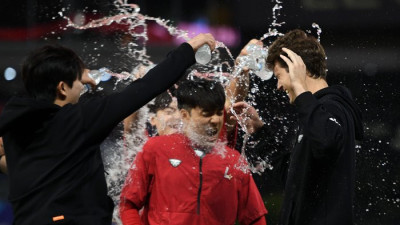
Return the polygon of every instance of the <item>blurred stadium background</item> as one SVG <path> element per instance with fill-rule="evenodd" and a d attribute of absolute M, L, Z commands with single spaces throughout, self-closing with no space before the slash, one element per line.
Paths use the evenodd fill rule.
<path fill-rule="evenodd" d="M 323 29 L 320 38 L 328 57 L 328 83 L 333 84 L 342 84 L 348 87 L 364 112 L 365 139 L 357 153 L 357 174 L 355 211 L 356 215 L 356 224 L 363 225 L 388 224 L 400 224 L 400 92 L 398 87 L 400 83 L 400 0 L 296 0 L 294 1 L 282 1 L 278 22 L 286 22 L 277 30 L 283 33 L 294 28 L 306 30 L 316 36 L 318 31 L 310 25 L 315 22 Z M 58 15 L 61 11 L 72 20 L 84 23 L 95 19 L 116 14 L 113 0 L 66 0 L 62 1 L 46 0 L 2 0 L 0 6 L 0 110 L 11 96 L 23 94 L 20 65 L 23 59 L 29 51 L 48 42 L 56 42 L 69 47 L 78 52 L 90 68 L 107 67 L 116 72 L 130 71 L 135 63 L 126 54 L 123 46 L 130 37 L 126 34 L 126 27 L 113 24 L 101 28 L 81 31 L 70 28 L 64 29 L 67 22 Z M 217 40 L 224 42 L 235 56 L 250 39 L 259 38 L 268 31 L 273 19 L 272 9 L 278 2 L 271 0 L 216 0 L 194 1 L 172 0 L 159 1 L 153 0 L 127 1 L 139 5 L 142 14 L 170 20 L 171 24 L 194 33 L 205 32 L 212 32 Z M 295 118 L 284 96 L 271 94 L 276 85 L 276 80 L 261 81 L 253 78 L 253 84 L 261 89 L 253 95 L 265 120 L 271 120 L 273 114 L 286 116 L 285 126 L 289 128 L 285 133 L 289 141 L 293 136 Z M 148 29 L 147 53 L 152 61 L 157 63 L 172 49 L 177 45 L 177 41 L 163 28 L 150 21 Z M 254 176 L 263 195 L 269 214 L 267 218 L 269 224 L 276 224 L 282 195 L 280 188 L 266 177 L 255 174 Z M 7 200 L 8 187 L 7 176 L 0 174 L 0 225 L 12 224 L 12 213 Z M 9 80 L 14 71 L 16 78 Z"/>

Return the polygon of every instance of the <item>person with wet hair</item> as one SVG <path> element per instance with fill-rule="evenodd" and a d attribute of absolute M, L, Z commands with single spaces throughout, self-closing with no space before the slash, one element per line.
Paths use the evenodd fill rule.
<path fill-rule="evenodd" d="M 174 84 L 195 61 L 195 51 L 204 44 L 209 44 L 212 50 L 215 46 L 215 40 L 211 34 L 201 34 L 182 44 L 168 55 L 166 59 L 150 70 L 146 76 L 133 82 L 120 92 L 79 102 L 81 92 L 85 83 L 94 85 L 96 83 L 89 76 L 83 62 L 75 52 L 59 45 L 47 45 L 32 52 L 23 63 L 22 74 L 25 87 L 29 96 L 11 98 L 0 115 L 0 134 L 3 138 L 10 186 L 9 200 L 12 204 L 14 215 L 14 224 L 51 224 L 55 223 L 70 224 L 111 224 L 113 205 L 112 199 L 108 196 L 103 164 L 100 152 L 100 145 L 118 123 Z"/>
<path fill-rule="evenodd" d="M 286 92 L 290 103 L 296 107 L 299 119 L 299 126 L 295 143 L 293 149 L 288 152 L 283 149 L 275 149 L 271 146 L 278 146 L 274 137 L 274 131 L 260 119 L 256 110 L 245 102 L 235 103 L 234 107 L 244 120 L 248 130 L 253 133 L 253 138 L 260 142 L 251 150 L 267 154 L 267 161 L 271 164 L 273 169 L 269 175 L 273 176 L 282 183 L 285 189 L 280 224 L 285 225 L 332 225 L 339 224 L 348 225 L 353 224 L 353 205 L 355 178 L 355 152 L 356 140 L 362 140 L 363 131 L 361 111 L 352 98 L 349 90 L 342 86 L 328 86 L 326 79 L 326 56 L 323 48 L 317 39 L 300 30 L 292 30 L 272 43 L 268 49 L 267 63 L 277 79 L 277 89 Z"/>
<path fill-rule="evenodd" d="M 135 224 L 219 224 L 235 224 L 236 219 L 242 224 L 267 224 L 264 216 L 267 212 L 262 199 L 244 160 L 239 152 L 228 147 L 220 141 L 219 134 L 224 122 L 224 114 L 225 94 L 222 85 L 218 82 L 195 78 L 195 80 L 187 80 L 179 84 L 177 92 L 178 107 L 183 124 L 183 132 L 150 138 L 136 157 L 133 165 L 128 174 L 121 194 L 120 205 L 120 215 L 124 225 Z M 143 207 L 142 213 L 137 212 Z"/>
<path fill-rule="evenodd" d="M 149 106 L 139 110 L 125 118 L 123 122 L 124 130 L 124 151 L 128 152 L 136 147 L 141 145 L 146 138 L 158 135 L 168 135 L 176 132 L 180 132 L 180 118 L 177 106 L 177 102 L 175 96 L 176 88 L 179 84 L 179 81 L 166 92 L 158 96 L 146 106 Z M 221 140 L 226 141 L 228 146 L 235 149 L 238 139 L 238 127 L 235 120 L 230 120 L 231 110 L 231 106 L 233 102 L 243 101 L 246 97 L 248 93 L 249 83 L 249 72 L 248 68 L 243 68 L 242 73 L 234 78 L 227 68 L 233 66 L 234 62 L 227 50 L 223 48 L 216 48 L 217 54 L 213 54 L 214 60 L 206 65 L 199 64 L 195 64 L 186 70 L 185 75 L 180 79 L 184 80 L 189 76 L 198 77 L 211 80 L 223 77 L 226 79 L 224 86 L 226 97 L 224 115 L 225 121 L 220 133 Z M 143 139 L 135 138 L 131 136 L 142 129 L 143 117 L 149 117 L 146 123 L 146 134 Z M 250 44 L 262 44 L 257 40 L 251 40 L 241 51 L 237 58 L 247 54 L 247 46 Z M 135 77 L 143 77 L 146 67 L 140 67 Z M 218 71 L 215 70 L 219 62 L 221 67 Z M 149 109 L 148 114 L 146 109 Z"/>
<path fill-rule="evenodd" d="M 155 98 L 153 103 L 148 104 L 149 111 L 150 115 L 149 121 L 150 125 L 154 128 L 153 134 L 149 134 L 149 136 L 163 135 L 167 135 L 175 133 L 180 131 L 180 118 L 179 111 L 177 105 L 177 99 L 173 96 L 173 92 L 168 91 L 163 93 Z"/>

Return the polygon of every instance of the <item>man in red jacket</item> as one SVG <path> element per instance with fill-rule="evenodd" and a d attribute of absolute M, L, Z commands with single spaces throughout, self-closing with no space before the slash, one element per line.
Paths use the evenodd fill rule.
<path fill-rule="evenodd" d="M 198 80 L 196 81 L 186 81 L 180 84 L 177 93 L 178 105 L 183 123 L 183 133 L 179 133 L 151 138 L 145 145 L 142 152 L 138 154 L 126 180 L 121 196 L 120 210 L 121 218 L 124 224 L 196 224 L 219 225 L 235 224 L 236 219 L 242 224 L 266 224 L 265 215 L 267 211 L 245 161 L 238 152 L 228 147 L 219 141 L 219 132 L 223 125 L 225 94 L 222 86 L 217 82 L 206 80 Z M 143 213 L 139 216 L 139 210 L 144 206 Z"/>

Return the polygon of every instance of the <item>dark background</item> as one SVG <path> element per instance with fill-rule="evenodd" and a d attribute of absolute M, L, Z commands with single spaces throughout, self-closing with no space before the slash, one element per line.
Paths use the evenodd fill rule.
<path fill-rule="evenodd" d="M 357 224 L 400 224 L 400 123 L 399 119 L 400 107 L 399 95 L 400 73 L 400 0 L 298 0 L 282 2 L 277 21 L 286 23 L 276 29 L 283 33 L 294 28 L 307 30 L 314 35 L 318 34 L 311 24 L 315 22 L 322 28 L 321 43 L 325 48 L 328 58 L 328 83 L 333 84 L 342 84 L 349 88 L 363 112 L 365 129 L 365 139 L 357 149 L 357 174 L 355 210 Z M 20 71 L 20 64 L 29 51 L 48 42 L 55 42 L 68 46 L 80 54 L 89 67 L 98 68 L 105 66 L 117 72 L 131 70 L 135 64 L 134 58 L 125 56 L 126 52 L 122 46 L 125 38 L 124 29 L 113 26 L 107 28 L 80 31 L 65 27 L 66 22 L 57 13 L 62 11 L 71 18 L 81 12 L 88 20 L 116 14 L 116 10 L 111 0 L 98 0 L 92 1 L 78 0 L 72 1 L 36 0 L 16 1 L 2 0 L 0 7 L 0 109 L 11 96 L 23 93 Z M 165 1 L 144 0 L 128 2 L 139 4 L 143 14 L 170 20 L 173 26 L 181 22 L 199 23 L 214 27 L 230 27 L 237 32 L 236 42 L 229 47 L 233 55 L 237 55 L 241 48 L 252 38 L 259 38 L 270 29 L 273 18 L 272 9 L 277 2 L 269 0 L 218 0 L 194 1 L 172 0 Z M 276 133 L 287 137 L 286 145 L 290 148 L 295 126 L 295 115 L 285 96 L 274 91 L 276 84 L 276 80 L 263 81 L 253 78 L 251 98 L 256 100 L 258 108 L 265 121 L 275 121 L 281 117 L 282 130 Z M 269 211 L 268 224 L 276 224 L 283 191 L 266 176 L 254 175 Z M 153 62 L 158 63 L 176 44 L 169 35 L 148 33 L 147 52 Z M 0 224 L 11 224 L 12 218 L 7 200 L 8 185 L 6 176 L 0 174 Z M 10 81 L 4 80 L 3 71 L 8 67 L 14 67 L 18 73 L 16 79 Z M 270 43 L 268 38 L 264 44 Z"/>

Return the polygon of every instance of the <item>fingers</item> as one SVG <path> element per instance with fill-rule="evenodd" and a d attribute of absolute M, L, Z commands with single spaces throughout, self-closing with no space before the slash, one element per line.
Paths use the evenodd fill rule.
<path fill-rule="evenodd" d="M 84 72 L 83 72 L 81 80 L 82 84 L 89 84 L 92 88 L 93 90 L 96 86 L 96 82 L 89 76 L 89 70 L 87 69 L 86 68 Z"/>
<path fill-rule="evenodd" d="M 138 70 L 137 73 L 134 74 L 134 77 L 137 79 L 141 78 L 145 75 L 147 71 L 147 67 L 143 65 L 140 65 Z"/>
<path fill-rule="evenodd" d="M 262 46 L 263 44 L 263 42 L 257 39 L 252 39 L 252 41 L 251 39 L 247 45 L 252 44 L 254 44 Z"/>
<path fill-rule="evenodd" d="M 290 71 L 294 72 L 295 71 L 301 71 L 301 73 L 306 72 L 306 67 L 301 57 L 301 56 L 298 55 L 291 50 L 286 48 L 282 48 L 282 51 L 286 52 L 288 56 L 289 57 L 283 56 L 285 55 L 280 55 L 281 59 L 285 61 L 288 66 L 289 70 Z"/>
<path fill-rule="evenodd" d="M 216 46 L 216 42 L 212 34 L 208 33 L 204 35 L 206 36 L 206 42 L 210 47 L 211 51 L 213 51 L 214 50 Z"/>
<path fill-rule="evenodd" d="M 248 74 L 250 69 L 248 68 L 250 67 L 244 66 L 242 69 L 242 74 L 248 75 L 246 74 Z"/>
<path fill-rule="evenodd" d="M 288 59 L 291 64 L 299 65 L 304 64 L 304 63 L 301 57 L 291 50 L 286 48 L 282 48 L 282 51 L 286 52 L 288 56 L 289 57 L 283 56 L 285 55 L 280 55 L 281 58 L 287 63 L 288 63 Z"/>
<path fill-rule="evenodd" d="M 239 55 L 240 56 L 248 55 L 248 53 L 247 49 L 249 45 L 253 44 L 258 45 L 262 47 L 263 45 L 262 41 L 261 41 L 257 39 L 253 39 L 249 41 L 246 45 L 241 51 Z"/>
<path fill-rule="evenodd" d="M 301 57 L 291 50 L 286 48 L 282 48 L 283 52 L 287 53 L 287 56 L 281 55 L 280 56 L 281 59 L 287 64 L 289 71 L 290 84 L 295 93 L 295 96 L 307 90 L 306 75 L 307 77 L 307 69 Z"/>
<path fill-rule="evenodd" d="M 293 65 L 293 64 L 291 60 L 285 56 L 284 55 L 280 55 L 281 59 L 285 61 L 285 62 L 288 66 L 290 69 Z"/>
<path fill-rule="evenodd" d="M 239 108 L 237 109 L 242 108 L 246 108 L 250 107 L 248 103 L 241 101 L 243 102 L 237 102 L 232 105 L 233 108 Z"/>
<path fill-rule="evenodd" d="M 245 102 L 237 102 L 232 105 L 233 110 L 234 109 L 236 113 L 240 114 L 241 117 L 245 117 L 249 118 L 258 117 L 258 115 L 254 107 Z"/>
<path fill-rule="evenodd" d="M 96 89 L 96 84 L 94 80 L 92 80 L 89 82 L 88 83 L 94 91 L 95 87 Z"/>
<path fill-rule="evenodd" d="M 212 34 L 208 33 L 201 33 L 190 40 L 186 42 L 191 45 L 195 52 L 196 50 L 202 46 L 202 45 L 207 44 L 209 45 L 211 50 L 214 50 L 216 45 L 216 43 L 215 39 Z"/>

